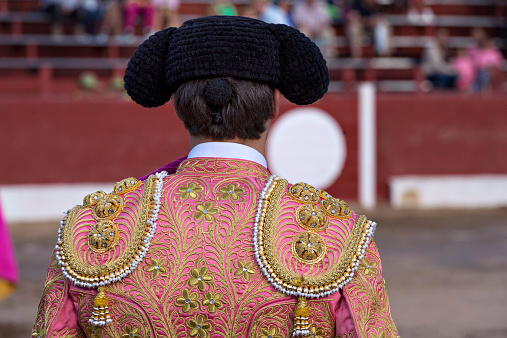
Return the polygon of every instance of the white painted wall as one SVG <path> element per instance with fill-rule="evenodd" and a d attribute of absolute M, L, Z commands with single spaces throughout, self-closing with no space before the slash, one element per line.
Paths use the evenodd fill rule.
<path fill-rule="evenodd" d="M 423 175 L 395 176 L 389 179 L 390 195 L 390 203 L 394 208 L 405 209 L 409 208 L 428 209 L 437 209 L 450 208 L 454 209 L 475 208 L 490 208 L 503 207 L 507 206 L 507 175 L 495 175 Z"/>
<path fill-rule="evenodd" d="M 2 185 L 0 188 L 0 200 L 2 204 L 2 210 L 5 218 L 9 223 L 24 222 L 35 222 L 58 221 L 64 217 L 63 212 L 83 202 L 83 198 L 87 195 L 98 190 L 102 190 L 107 193 L 113 191 L 114 183 L 82 183 L 80 184 L 34 184 L 12 185 Z"/>

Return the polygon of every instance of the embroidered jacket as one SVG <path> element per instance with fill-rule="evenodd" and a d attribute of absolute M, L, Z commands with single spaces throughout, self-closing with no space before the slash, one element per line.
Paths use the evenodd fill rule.
<path fill-rule="evenodd" d="M 284 338 L 292 335 L 299 326 L 308 337 L 327 337 L 394 338 L 399 335 L 391 318 L 378 252 L 371 239 L 375 224 L 351 211 L 345 203 L 304 183 L 290 184 L 283 179 L 272 178 L 265 168 L 255 163 L 241 160 L 199 158 L 183 160 L 175 173 L 153 175 L 144 181 L 130 178 L 117 183 L 112 193 L 96 192 L 85 197 L 83 204 L 70 210 L 61 224 L 58 241 L 49 269 L 33 331 L 32 337 L 119 337 L 123 338 L 166 337 L 235 337 Z"/>

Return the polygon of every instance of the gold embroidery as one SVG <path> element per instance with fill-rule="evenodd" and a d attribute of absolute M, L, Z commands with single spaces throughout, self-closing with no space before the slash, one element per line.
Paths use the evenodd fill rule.
<path fill-rule="evenodd" d="M 129 178 L 123 179 L 123 180 L 115 184 L 113 192 L 115 194 L 123 194 L 131 191 L 137 188 L 142 183 L 136 179 L 132 177 Z"/>
<path fill-rule="evenodd" d="M 281 338 L 283 337 L 279 334 L 279 330 L 277 327 L 273 326 L 272 327 L 265 329 L 263 329 L 261 330 L 262 334 L 261 338 Z"/>
<path fill-rule="evenodd" d="M 137 193 L 131 196 L 140 206 L 139 210 L 134 219 L 130 220 L 126 219 L 121 223 L 129 229 L 129 240 L 125 242 L 125 246 L 122 252 L 110 251 L 108 256 L 104 256 L 105 262 L 91 264 L 90 254 L 82 249 L 82 243 L 80 237 L 84 229 L 94 225 L 85 219 L 86 213 L 78 213 L 80 207 L 76 206 L 69 212 L 64 220 L 67 224 L 63 229 L 63 243 L 59 243 L 62 248 L 62 261 L 66 261 L 69 267 L 68 271 L 70 275 L 83 282 L 99 282 L 112 274 L 118 276 L 129 269 L 129 264 L 136 255 L 141 245 L 148 226 L 147 222 L 151 203 L 151 197 L 154 183 L 156 176 L 151 176 L 145 183 L 143 197 L 139 198 Z M 84 258 L 80 255 L 84 251 Z M 111 196 L 119 197 L 116 194 Z"/>
<path fill-rule="evenodd" d="M 242 263 L 241 261 L 238 261 L 238 265 L 236 270 L 234 273 L 235 276 L 241 276 L 243 279 L 248 280 L 250 275 L 255 273 L 255 270 L 253 270 L 253 263 L 254 262 L 250 261 L 246 263 Z"/>
<path fill-rule="evenodd" d="M 137 333 L 139 332 L 139 328 L 135 326 L 127 325 L 126 325 L 123 332 L 124 332 L 121 337 L 122 338 L 143 338 Z"/>
<path fill-rule="evenodd" d="M 308 184 L 300 182 L 291 186 L 288 190 L 288 195 L 294 200 L 301 203 L 308 203 L 315 204 L 319 202 L 319 197 L 317 194 L 316 189 L 312 186 Z"/>
<path fill-rule="evenodd" d="M 328 199 L 325 199 L 321 200 L 322 210 L 328 215 L 335 218 L 347 218 L 351 216 L 351 212 L 348 206 L 344 201 L 332 198 Z"/>
<path fill-rule="evenodd" d="M 198 295 L 194 293 L 190 293 L 189 291 L 185 289 L 182 293 L 182 296 L 177 298 L 176 300 L 176 304 L 174 304 L 178 307 L 181 307 L 183 312 L 189 312 L 191 308 L 193 309 L 197 308 L 198 304 L 197 301 Z"/>
<path fill-rule="evenodd" d="M 97 192 L 89 194 L 83 198 L 83 207 L 90 207 L 98 203 L 100 201 L 99 200 L 103 199 L 106 195 L 104 191 L 97 191 Z"/>
<path fill-rule="evenodd" d="M 107 221 L 100 221 L 93 225 L 90 230 L 88 234 L 88 245 L 91 250 L 95 252 L 105 252 L 111 250 L 118 242 L 118 227 L 114 222 L 105 220 Z"/>
<path fill-rule="evenodd" d="M 209 336 L 209 332 L 211 329 L 211 324 L 207 322 L 207 317 L 202 314 L 197 315 L 197 316 L 195 320 L 194 319 L 190 319 L 186 324 L 189 329 L 190 327 L 190 329 L 189 333 L 191 337 L 199 336 L 201 338 L 205 338 Z"/>
<path fill-rule="evenodd" d="M 394 338 L 398 336 L 396 327 L 391 317 L 388 297 L 385 288 L 384 281 L 381 275 L 380 266 L 380 259 L 375 245 L 372 241 L 366 252 L 364 260 L 370 268 L 363 267 L 358 269 L 356 276 L 352 282 L 344 289 L 344 294 L 346 294 L 349 300 L 351 313 L 355 320 L 355 327 L 359 337 L 378 338 Z M 375 265 L 375 269 L 371 267 Z"/>
<path fill-rule="evenodd" d="M 323 338 L 324 336 L 324 331 L 323 329 L 316 326 L 317 325 L 312 325 L 309 330 L 309 335 L 306 337 L 313 338 Z"/>
<path fill-rule="evenodd" d="M 299 261 L 305 264 L 315 264 L 321 261 L 324 257 L 326 253 L 326 246 L 322 237 L 315 233 L 309 232 L 303 232 L 296 236 L 293 241 L 291 245 L 291 249 L 294 256 Z"/>
<path fill-rule="evenodd" d="M 167 261 L 163 258 L 158 259 L 158 260 L 154 258 L 150 258 L 150 263 L 148 263 L 148 265 L 146 269 L 146 271 L 151 273 L 152 277 L 153 278 L 157 278 L 160 274 L 168 272 L 165 266 L 166 262 Z"/>
<path fill-rule="evenodd" d="M 205 297 L 205 298 L 202 303 L 208 310 L 208 312 L 213 313 L 215 312 L 216 308 L 221 308 L 222 304 L 221 299 L 222 295 L 218 293 L 214 294 L 210 292 L 206 292 Z"/>
<path fill-rule="evenodd" d="M 373 274 L 377 274 L 377 269 L 376 271 L 377 264 L 375 261 L 370 259 L 364 258 L 361 262 L 359 266 L 359 269 L 366 275 Z"/>
<path fill-rule="evenodd" d="M 193 182 L 191 182 L 186 185 L 181 186 L 177 188 L 177 190 L 180 194 L 180 198 L 183 199 L 187 199 L 185 198 L 189 197 L 192 199 L 196 199 L 198 198 L 200 193 L 203 192 L 203 188 L 199 186 Z"/>
<path fill-rule="evenodd" d="M 326 214 L 322 212 L 321 208 L 315 205 L 309 204 L 305 204 L 298 208 L 296 212 L 296 220 L 299 225 L 306 230 L 315 231 L 319 232 L 325 230 L 329 224 L 329 220 Z"/>
<path fill-rule="evenodd" d="M 231 183 L 226 186 L 219 188 L 219 192 L 223 194 L 219 197 L 223 200 L 226 200 L 230 198 L 231 200 L 236 201 L 238 200 L 240 195 L 244 194 L 245 190 L 241 188 L 236 187 L 235 185 Z"/>
<path fill-rule="evenodd" d="M 90 327 L 89 325 L 85 331 L 88 337 L 93 338 L 102 338 L 104 333 L 104 329 L 103 328 L 99 326 L 95 326 L 91 325 Z"/>
<path fill-rule="evenodd" d="M 210 281 L 214 278 L 212 276 L 208 275 L 208 268 L 204 266 L 203 266 L 199 269 L 195 268 L 191 270 L 191 274 L 192 278 L 188 281 L 189 286 L 193 286 L 197 285 L 198 290 L 204 291 L 207 283 L 212 282 Z"/>
<path fill-rule="evenodd" d="M 270 176 L 270 174 L 266 168 L 259 164 L 252 162 L 243 160 L 235 159 L 233 161 L 224 159 L 208 158 L 206 159 L 201 158 L 197 159 L 189 159 L 185 160 L 179 165 L 176 174 L 193 174 L 197 173 L 201 174 L 206 173 L 217 173 L 220 175 L 241 175 L 245 177 L 262 177 L 266 178 Z"/>
<path fill-rule="evenodd" d="M 98 220 L 112 219 L 116 217 L 122 210 L 125 203 L 122 197 L 118 195 L 113 195 L 109 194 L 99 200 L 94 209 L 93 214 L 94 212 L 94 217 Z"/>
<path fill-rule="evenodd" d="M 353 227 L 344 244 L 343 250 L 340 254 L 338 261 L 328 268 L 325 272 L 315 275 L 305 277 L 305 282 L 308 287 L 308 292 L 314 292 L 322 287 L 322 290 L 330 290 L 337 287 L 339 283 L 345 282 L 351 271 L 350 264 L 358 260 L 356 254 L 359 246 L 362 242 L 362 234 L 369 231 L 370 226 L 365 216 L 358 216 L 354 223 Z M 295 285 L 294 282 L 300 278 L 299 274 L 283 264 L 278 254 L 278 249 L 276 243 L 274 230 L 278 223 L 278 218 L 280 214 L 280 202 L 283 194 L 288 184 L 287 180 L 281 179 L 275 187 L 272 192 L 264 221 L 264 225 L 262 231 L 262 241 L 263 239 L 262 251 L 273 272 L 272 277 L 275 281 L 278 279 L 285 283 L 295 291 L 299 288 L 304 289 Z M 298 191 L 303 191 L 303 185 L 299 185 Z M 259 249 L 259 255 L 261 255 L 261 249 Z"/>
<path fill-rule="evenodd" d="M 213 215 L 217 214 L 220 210 L 217 208 L 213 208 L 213 202 L 209 201 L 202 204 L 198 204 L 196 207 L 197 212 L 194 216 L 194 220 L 199 220 L 204 217 L 204 219 L 208 222 L 214 221 L 213 220 Z"/>
<path fill-rule="evenodd" d="M 36 325 L 36 326 L 32 333 L 32 338 L 44 338 L 45 336 L 42 331 L 42 327 L 40 325 Z"/>

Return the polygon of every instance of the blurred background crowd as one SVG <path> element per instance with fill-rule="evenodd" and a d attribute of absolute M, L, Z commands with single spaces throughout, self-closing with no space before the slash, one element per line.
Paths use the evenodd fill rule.
<path fill-rule="evenodd" d="M 181 25 L 185 20 L 205 15 L 240 15 L 256 18 L 271 23 L 283 23 L 297 28 L 314 40 L 328 60 L 333 84 L 331 90 L 353 90 L 355 81 L 366 80 L 380 81 L 380 90 L 399 92 L 410 91 L 455 90 L 469 92 L 504 91 L 504 61 L 507 42 L 507 1 L 501 0 L 236 0 L 1 0 L 0 5 L 0 59 L 0 68 L 35 68 L 20 61 L 14 62 L 10 59 L 25 56 L 32 59 L 42 57 L 106 56 L 104 52 L 90 51 L 61 51 L 66 48 L 90 46 L 97 47 L 106 46 L 109 60 L 116 59 L 115 65 L 108 68 L 121 68 L 138 44 L 149 35 L 165 27 Z M 72 69 L 79 73 L 86 69 L 104 73 L 107 67 L 87 60 L 80 66 L 63 66 L 53 59 L 48 59 L 46 63 L 57 71 L 61 68 Z M 13 36 L 31 37 L 29 41 L 13 41 Z M 91 84 L 97 81 L 87 79 Z"/>

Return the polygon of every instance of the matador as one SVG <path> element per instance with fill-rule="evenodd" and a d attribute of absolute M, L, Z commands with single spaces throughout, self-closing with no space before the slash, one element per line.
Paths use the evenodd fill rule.
<path fill-rule="evenodd" d="M 189 134 L 190 153 L 142 178 L 129 177 L 117 182 L 111 192 L 97 191 L 85 196 L 82 204 L 69 209 L 61 223 L 33 331 L 32 337 L 111 337 L 119 338 L 180 337 L 221 338 L 226 337 L 285 338 L 290 337 L 395 338 L 399 336 L 391 317 L 379 255 L 373 239 L 376 223 L 352 211 L 344 201 L 303 182 L 290 182 L 269 172 L 264 154 L 270 123 L 278 116 L 280 95 L 298 105 L 312 104 L 327 92 L 329 76 L 324 58 L 314 43 L 296 29 L 280 24 L 269 24 L 252 18 L 216 16 L 190 20 L 178 28 L 168 28 L 154 34 L 137 48 L 125 72 L 125 87 L 132 100 L 145 107 L 158 107 L 170 101 Z"/>

